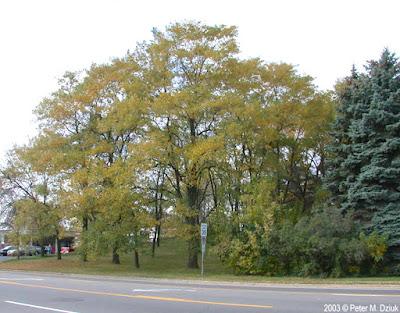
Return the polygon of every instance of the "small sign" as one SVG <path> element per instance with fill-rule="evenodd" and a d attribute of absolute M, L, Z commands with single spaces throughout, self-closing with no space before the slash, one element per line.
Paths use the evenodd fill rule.
<path fill-rule="evenodd" d="M 203 238 L 207 237 L 207 224 L 205 223 L 201 223 L 201 237 Z"/>

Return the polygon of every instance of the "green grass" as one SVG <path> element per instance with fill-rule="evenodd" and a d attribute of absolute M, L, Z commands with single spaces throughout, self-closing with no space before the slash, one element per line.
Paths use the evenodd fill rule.
<path fill-rule="evenodd" d="M 57 260 L 54 256 L 40 257 L 23 257 L 19 260 L 15 259 L 0 263 L 0 270 L 17 270 L 51 272 L 118 276 L 129 277 L 144 277 L 163 278 L 186 279 L 201 279 L 200 269 L 195 270 L 186 268 L 186 247 L 183 241 L 175 240 L 163 240 L 161 244 L 160 248 L 156 249 L 156 254 L 154 258 L 151 255 L 150 245 L 141 251 L 140 257 L 141 269 L 135 269 L 132 255 L 125 255 L 121 256 L 121 265 L 116 265 L 111 263 L 111 256 L 91 258 L 85 263 L 80 260 L 78 256 L 73 254 L 64 256 L 62 260 Z M 318 278 L 284 277 L 248 276 L 235 276 L 232 271 L 222 264 L 217 256 L 208 250 L 205 261 L 205 274 L 204 279 L 214 281 L 229 281 L 263 283 L 277 283 L 294 284 L 298 283 L 315 284 L 391 284 L 400 285 L 400 277 L 394 277 L 330 278 L 326 279 Z"/>
<path fill-rule="evenodd" d="M 82 262 L 77 255 L 73 254 L 63 256 L 62 260 L 57 260 L 55 256 L 37 257 L 23 257 L 19 260 L 14 259 L 0 263 L 0 269 L 12 269 L 70 273 L 96 274 L 150 277 L 178 278 L 201 278 L 200 269 L 188 269 L 186 266 L 186 246 L 184 242 L 177 240 L 163 240 L 159 248 L 156 249 L 155 257 L 151 257 L 151 244 L 140 252 L 140 269 L 135 268 L 132 254 L 128 255 L 123 255 L 120 257 L 121 265 L 116 265 L 111 263 L 111 256 L 105 256 L 89 257 L 89 262 Z M 221 263 L 216 255 L 208 253 L 206 254 L 205 269 L 208 275 L 214 276 L 225 275 L 232 275 L 232 272 Z"/>

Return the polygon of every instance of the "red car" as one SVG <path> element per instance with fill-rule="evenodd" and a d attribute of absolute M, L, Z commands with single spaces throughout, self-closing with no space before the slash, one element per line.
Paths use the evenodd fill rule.
<path fill-rule="evenodd" d="M 70 247 L 61 247 L 61 254 L 67 254 L 74 251 L 74 249 Z"/>

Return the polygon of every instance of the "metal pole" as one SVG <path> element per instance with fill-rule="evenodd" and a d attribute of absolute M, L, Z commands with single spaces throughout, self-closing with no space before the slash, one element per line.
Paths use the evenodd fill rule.
<path fill-rule="evenodd" d="M 201 275 L 203 278 L 204 274 L 204 249 L 202 249 L 202 254 L 201 269 Z"/>
<path fill-rule="evenodd" d="M 201 268 L 201 275 L 203 279 L 204 273 L 204 259 L 206 246 L 207 228 L 207 224 L 205 223 L 201 223 L 201 227 L 200 231 L 201 235 L 201 245 L 202 251 Z"/>

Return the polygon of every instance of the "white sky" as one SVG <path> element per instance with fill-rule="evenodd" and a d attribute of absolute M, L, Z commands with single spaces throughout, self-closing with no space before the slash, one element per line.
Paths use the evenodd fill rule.
<path fill-rule="evenodd" d="M 368 59 L 377 59 L 385 46 L 400 55 L 399 16 L 400 0 L 258 0 L 157 0 L 138 1 L 111 0 L 107 1 L 95 0 L 0 0 L 0 157 L 16 143 L 21 144 L 28 142 L 28 138 L 34 136 L 36 128 L 32 111 L 41 99 L 56 89 L 57 79 L 67 70 L 73 71 L 88 68 L 92 62 L 100 63 L 109 61 L 113 57 L 122 56 L 139 41 L 150 39 L 152 27 L 162 28 L 171 22 L 189 20 L 198 20 L 210 24 L 235 25 L 239 27 L 239 42 L 243 56 L 260 57 L 267 61 L 292 63 L 298 66 L 299 71 L 315 77 L 317 86 L 324 89 L 331 88 L 337 79 L 348 74 L 353 63 L 360 68 Z"/>

